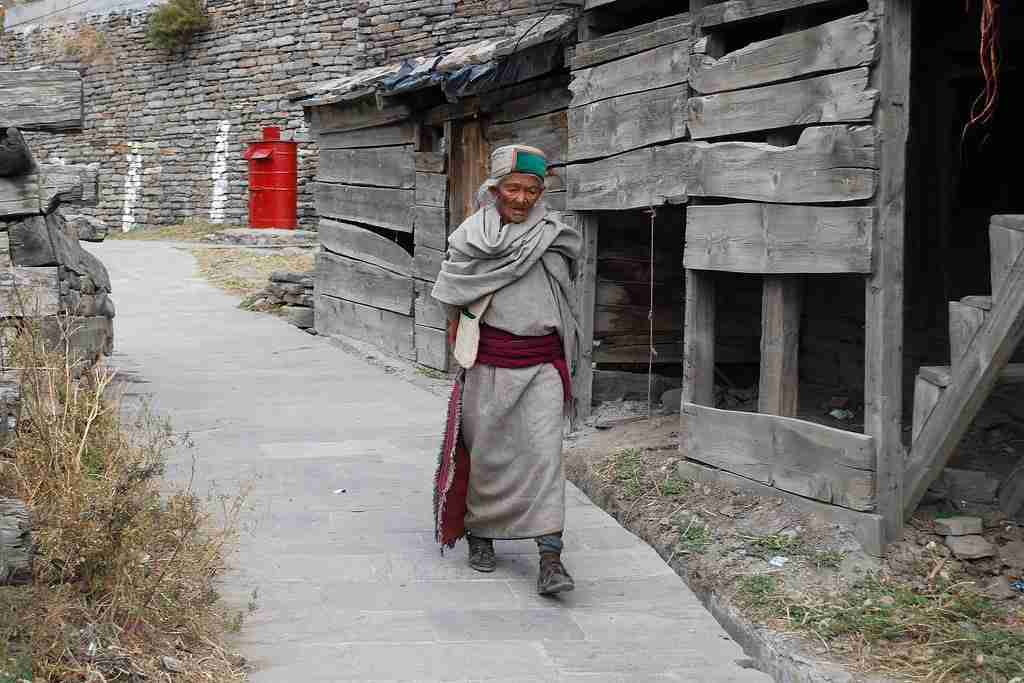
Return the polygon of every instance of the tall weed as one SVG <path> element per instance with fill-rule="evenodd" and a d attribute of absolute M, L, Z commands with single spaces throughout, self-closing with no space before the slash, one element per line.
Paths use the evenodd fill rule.
<path fill-rule="evenodd" d="M 31 586 L 6 590 L 21 592 L 14 623 L 7 626 L 8 649 L 32 660 L 34 677 L 48 681 L 164 679 L 169 657 L 183 669 L 175 678 L 182 681 L 243 681 L 238 661 L 226 653 L 222 645 L 226 625 L 236 620 L 218 598 L 217 585 L 236 541 L 243 495 L 199 498 L 191 482 L 172 487 L 162 477 L 168 451 L 182 444 L 168 423 L 143 410 L 128 420 L 116 395 L 116 375 L 106 367 L 77 359 L 68 343 L 72 330 L 63 330 L 63 344 L 58 344 L 27 323 L 13 344 L 11 363 L 22 384 L 22 406 L 14 438 L 0 451 L 0 496 L 19 498 L 29 505 L 36 547 Z"/>

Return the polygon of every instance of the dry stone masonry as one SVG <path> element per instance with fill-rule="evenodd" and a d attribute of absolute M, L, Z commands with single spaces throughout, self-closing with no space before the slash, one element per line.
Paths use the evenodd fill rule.
<path fill-rule="evenodd" d="M 281 95 L 324 80 L 415 55 L 426 55 L 485 38 L 508 35 L 516 23 L 535 15 L 541 17 L 560 3 L 550 0 L 426 0 L 338 2 L 327 0 L 282 3 L 263 0 L 210 0 L 212 27 L 183 49 L 170 53 L 149 46 L 146 37 L 149 8 L 77 17 L 67 14 L 13 26 L 18 15 L 11 13 L 0 47 L 0 70 L 46 65 L 78 70 L 83 78 L 86 104 L 83 135 L 29 137 L 39 160 L 100 164 L 104 195 L 94 209 L 85 212 L 121 231 L 180 222 L 188 217 L 241 225 L 247 217 L 247 169 L 242 157 L 247 141 L 258 139 L 262 126 L 275 125 L 300 143 L 300 221 L 304 227 L 316 226 L 310 188 L 317 164 L 316 144 L 309 142 L 302 109 Z"/>

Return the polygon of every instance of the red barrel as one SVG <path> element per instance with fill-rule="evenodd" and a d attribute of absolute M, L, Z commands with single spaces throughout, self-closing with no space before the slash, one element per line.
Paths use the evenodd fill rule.
<path fill-rule="evenodd" d="M 250 145 L 244 156 L 249 165 L 249 224 L 251 228 L 270 228 L 293 229 L 297 228 L 297 142 L 280 140 L 280 128 L 267 126 L 263 131 L 263 139 Z"/>

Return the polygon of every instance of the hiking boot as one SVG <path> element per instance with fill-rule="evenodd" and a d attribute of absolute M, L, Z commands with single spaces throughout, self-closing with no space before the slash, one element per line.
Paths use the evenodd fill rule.
<path fill-rule="evenodd" d="M 470 567 L 479 572 L 488 573 L 494 572 L 496 567 L 496 559 L 492 540 L 490 539 L 468 536 L 467 539 L 469 546 L 469 563 Z"/>
<path fill-rule="evenodd" d="M 560 554 L 545 552 L 540 555 L 540 565 L 537 586 L 537 590 L 540 595 L 551 595 L 574 590 L 574 581 L 560 560 Z"/>

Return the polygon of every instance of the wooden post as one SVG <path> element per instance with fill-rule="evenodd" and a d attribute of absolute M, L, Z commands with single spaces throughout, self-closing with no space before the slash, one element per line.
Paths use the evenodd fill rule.
<path fill-rule="evenodd" d="M 714 407 L 714 393 L 716 306 L 715 283 L 711 272 L 685 269 L 685 296 L 683 354 L 684 358 L 682 393 L 682 404 L 693 403 Z M 701 22 L 701 11 L 711 0 L 691 0 L 690 5 L 691 16 L 694 22 L 694 35 L 695 41 L 705 35 Z M 708 38 L 707 54 L 712 57 L 720 57 L 724 52 L 724 46 L 719 39 Z M 681 432 L 684 436 L 688 431 L 686 410 L 681 410 Z M 684 443 L 686 438 L 681 438 L 680 443 Z"/>
<path fill-rule="evenodd" d="M 799 403 L 799 344 L 804 282 L 802 276 L 769 276 L 764 278 L 762 300 L 762 326 L 758 410 L 762 413 L 793 417 L 797 416 Z M 779 146 L 788 146 L 796 143 L 796 136 L 783 133 L 775 133 L 767 136 L 767 143 Z M 788 19 L 785 24 L 787 30 L 798 30 L 802 25 L 793 19 Z"/>
<path fill-rule="evenodd" d="M 716 319 L 716 307 L 715 284 L 711 272 L 686 269 L 686 278 L 684 325 L 684 366 L 682 402 L 714 406 L 715 331 Z"/>
<path fill-rule="evenodd" d="M 911 45 L 911 0 L 871 0 L 871 8 L 879 14 L 879 60 L 871 78 L 881 95 L 874 119 L 879 138 L 879 178 L 874 202 L 878 212 L 874 228 L 874 269 L 866 285 L 865 433 L 874 438 L 877 452 L 877 487 L 878 513 L 883 516 L 887 543 L 900 540 L 903 527 L 903 484 L 905 454 L 902 442 L 904 259 L 906 153 L 909 124 Z"/>
<path fill-rule="evenodd" d="M 761 355 L 758 410 L 763 413 L 791 417 L 797 416 L 799 391 L 798 386 L 799 338 L 804 282 L 802 277 L 796 276 L 765 277 L 763 285 Z"/>
<path fill-rule="evenodd" d="M 589 416 L 591 411 L 593 384 L 593 349 L 598 243 L 598 233 L 599 219 L 594 213 L 580 213 L 579 218 L 579 225 L 583 235 L 583 251 L 581 255 L 577 280 L 578 308 L 580 318 L 578 335 L 580 355 L 577 360 L 576 379 L 574 390 L 575 397 L 574 428 Z"/>

